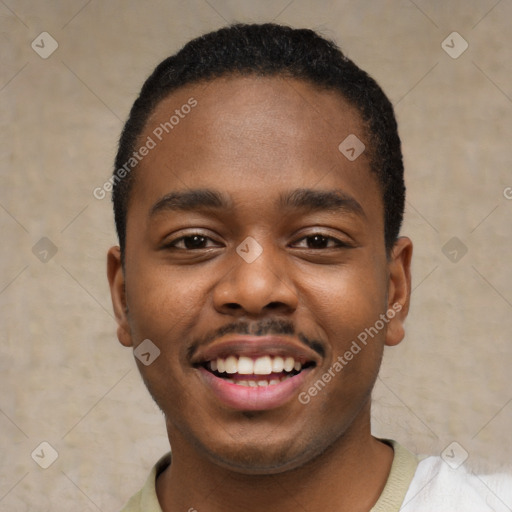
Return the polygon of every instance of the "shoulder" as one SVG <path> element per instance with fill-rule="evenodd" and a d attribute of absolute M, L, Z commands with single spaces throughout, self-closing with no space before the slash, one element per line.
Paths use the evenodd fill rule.
<path fill-rule="evenodd" d="M 440 457 L 431 456 L 420 461 L 401 507 L 401 512 L 422 512 L 442 510 L 463 510 L 467 512 L 499 512 L 512 510 L 512 474 L 500 473 L 489 475 L 480 475 L 472 472 L 461 466 L 455 469 L 451 467 Z"/>
<path fill-rule="evenodd" d="M 153 467 L 142 489 L 130 498 L 129 502 L 124 507 L 121 512 L 162 512 L 156 492 L 156 479 L 160 473 L 166 469 L 171 464 L 171 456 L 170 452 L 159 459 L 159 460 Z"/>

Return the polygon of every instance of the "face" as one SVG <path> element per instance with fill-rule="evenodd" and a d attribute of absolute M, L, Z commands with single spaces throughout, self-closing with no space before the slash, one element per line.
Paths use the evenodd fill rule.
<path fill-rule="evenodd" d="M 410 289 L 409 266 L 412 245 L 408 239 L 399 239 L 390 255 L 385 252 L 382 197 L 374 175 L 370 172 L 369 149 L 364 125 L 357 111 L 335 92 L 323 91 L 301 81 L 280 78 L 232 77 L 183 88 L 159 103 L 140 138 L 141 145 L 151 138 L 156 144 L 139 163 L 128 212 L 124 271 L 117 247 L 109 251 L 108 270 L 120 342 L 135 349 L 148 338 L 161 354 L 148 366 L 136 360 L 149 391 L 165 414 L 170 440 L 175 454 L 187 447 L 216 464 L 248 473 L 278 472 L 300 466 L 340 441 L 368 434 L 370 394 L 378 372 L 384 345 L 401 342 Z M 338 150 L 339 143 L 354 133 L 368 148 L 352 162 Z M 179 110 L 179 122 L 174 119 L 167 133 L 161 127 Z"/>

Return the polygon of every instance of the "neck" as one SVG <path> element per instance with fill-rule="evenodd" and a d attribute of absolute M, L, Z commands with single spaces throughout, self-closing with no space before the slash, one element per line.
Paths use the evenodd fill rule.
<path fill-rule="evenodd" d="M 350 432 L 346 432 L 326 451 L 301 466 L 284 472 L 266 475 L 248 475 L 221 467 L 200 454 L 175 431 L 170 432 L 173 446 L 172 464 L 157 479 L 157 493 L 163 512 L 174 512 L 180 510 L 207 512 L 237 512 L 242 509 L 247 512 L 259 511 L 274 512 L 299 508 L 312 511 L 335 511 L 368 512 L 378 499 L 385 485 L 393 458 L 393 449 L 370 435 L 369 410 L 366 425 L 354 425 Z"/>

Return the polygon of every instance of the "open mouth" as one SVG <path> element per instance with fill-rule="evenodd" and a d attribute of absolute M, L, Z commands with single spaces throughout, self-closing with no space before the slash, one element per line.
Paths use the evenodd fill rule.
<path fill-rule="evenodd" d="M 219 357 L 205 362 L 199 365 L 216 377 L 220 378 L 227 382 L 240 386 L 251 387 L 265 387 L 277 385 L 299 374 L 308 368 L 314 367 L 315 363 L 311 361 L 300 360 L 291 356 L 275 356 L 267 355 L 256 357 L 230 355 L 226 357 Z"/>

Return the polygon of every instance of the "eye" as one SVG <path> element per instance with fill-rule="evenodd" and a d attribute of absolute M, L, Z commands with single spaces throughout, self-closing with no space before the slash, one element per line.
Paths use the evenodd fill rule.
<path fill-rule="evenodd" d="M 348 247 L 350 245 L 337 239 L 336 238 L 319 233 L 315 233 L 304 237 L 300 239 L 292 245 L 296 247 L 310 249 L 327 249 L 341 247 Z"/>
<path fill-rule="evenodd" d="M 218 247 L 218 244 L 212 243 L 208 243 L 214 241 L 210 238 L 201 234 L 190 234 L 176 239 L 167 244 L 166 243 L 166 248 L 174 248 L 182 250 L 206 249 L 212 247 Z"/>

